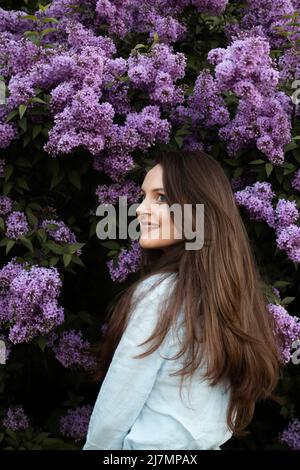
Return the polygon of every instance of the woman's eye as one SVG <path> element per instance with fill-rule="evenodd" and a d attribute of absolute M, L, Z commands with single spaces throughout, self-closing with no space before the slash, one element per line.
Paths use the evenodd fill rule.
<path fill-rule="evenodd" d="M 160 197 L 164 198 L 163 200 L 159 200 L 159 202 L 165 202 L 166 198 L 166 196 L 162 194 L 158 194 L 158 198 Z M 145 196 L 144 194 L 140 194 L 138 198 L 139 201 L 142 201 L 143 200 Z"/>

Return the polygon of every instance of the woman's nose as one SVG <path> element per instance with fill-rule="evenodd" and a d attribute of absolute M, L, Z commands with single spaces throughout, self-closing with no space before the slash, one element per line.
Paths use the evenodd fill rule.
<path fill-rule="evenodd" d="M 145 203 L 145 201 L 144 201 L 137 207 L 136 212 L 138 216 L 139 216 L 144 213 L 145 214 L 150 214 L 151 210 L 150 212 L 150 206 Z"/>

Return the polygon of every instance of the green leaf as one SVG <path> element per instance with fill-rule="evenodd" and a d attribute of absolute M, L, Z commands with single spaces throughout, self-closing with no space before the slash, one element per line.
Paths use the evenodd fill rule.
<path fill-rule="evenodd" d="M 36 341 L 41 350 L 44 352 L 44 351 L 46 347 L 47 342 L 47 338 L 42 336 L 41 336 L 37 338 Z"/>
<path fill-rule="evenodd" d="M 153 42 L 154 44 L 158 42 L 159 41 L 159 37 L 157 32 L 155 31 L 153 35 Z"/>
<path fill-rule="evenodd" d="M 55 257 L 51 257 L 49 261 L 49 265 L 51 266 L 55 266 L 58 262 L 60 258 L 57 256 L 53 256 Z"/>
<path fill-rule="evenodd" d="M 58 30 L 58 28 L 52 27 L 50 28 L 48 28 L 42 31 L 41 36 L 43 37 L 48 34 L 50 33 Z"/>
<path fill-rule="evenodd" d="M 54 242 L 54 241 L 51 240 L 47 242 L 47 246 L 50 250 L 56 254 L 62 255 L 63 253 L 63 247 Z"/>
<path fill-rule="evenodd" d="M 274 287 L 280 288 L 283 287 L 287 287 L 285 286 L 290 285 L 290 282 L 286 281 L 283 281 L 279 280 L 281 281 L 277 281 L 274 283 Z"/>
<path fill-rule="evenodd" d="M 241 176 L 243 172 L 243 168 L 242 167 L 239 167 L 235 168 L 233 175 L 234 178 Z"/>
<path fill-rule="evenodd" d="M 80 176 L 78 172 L 74 170 L 73 170 L 69 172 L 68 173 L 68 178 L 71 183 L 74 186 L 78 189 L 80 190 L 81 188 Z"/>
<path fill-rule="evenodd" d="M 32 166 L 31 164 L 26 158 L 22 157 L 18 157 L 16 160 L 16 165 L 21 167 L 28 168 Z"/>
<path fill-rule="evenodd" d="M 27 248 L 32 252 L 34 252 L 33 246 L 31 241 L 27 238 L 25 236 L 21 236 L 20 239 L 23 245 Z"/>
<path fill-rule="evenodd" d="M 287 305 L 291 303 L 295 300 L 295 297 L 284 297 L 286 298 L 282 299 L 281 304 L 283 305 Z"/>
<path fill-rule="evenodd" d="M 63 258 L 64 266 L 67 267 L 70 263 L 72 259 L 72 255 L 67 253 L 68 254 L 64 253 L 66 254 L 63 254 Z"/>
<path fill-rule="evenodd" d="M 18 110 L 19 108 L 19 115 L 21 119 L 22 119 L 26 111 L 27 107 L 28 106 L 24 104 L 20 104 Z"/>
<path fill-rule="evenodd" d="M 265 161 L 266 160 L 259 159 L 249 162 L 249 164 L 254 165 L 256 165 L 265 163 Z"/>
<path fill-rule="evenodd" d="M 8 195 L 10 192 L 12 188 L 12 182 L 10 181 L 6 182 L 5 182 L 3 186 L 3 193 L 4 195 Z"/>
<path fill-rule="evenodd" d="M 0 218 L 0 229 L 4 231 L 5 229 L 4 219 L 1 217 Z"/>
<path fill-rule="evenodd" d="M 72 262 L 79 265 L 83 267 L 87 267 L 85 265 L 81 259 L 81 258 L 74 254 L 72 257 Z"/>
<path fill-rule="evenodd" d="M 35 102 L 43 104 L 48 104 L 47 102 L 42 99 L 38 97 L 33 97 L 31 100 L 31 102 Z"/>
<path fill-rule="evenodd" d="M 47 239 L 47 234 L 46 236 L 45 230 L 41 229 L 38 229 L 36 232 L 37 237 L 38 239 L 41 243 L 45 243 Z"/>
<path fill-rule="evenodd" d="M 22 188 L 28 191 L 30 190 L 30 189 L 24 176 L 20 177 L 17 177 L 16 180 L 17 185 Z"/>
<path fill-rule="evenodd" d="M 25 132 L 27 131 L 27 119 L 26 117 L 22 119 L 18 122 L 18 123 L 22 130 Z"/>
<path fill-rule="evenodd" d="M 12 249 L 16 242 L 14 241 L 16 240 L 10 240 L 10 238 L 7 242 L 6 247 L 6 254 L 8 254 L 11 249 Z"/>
<path fill-rule="evenodd" d="M 19 111 L 18 110 L 14 110 L 10 112 L 6 118 L 6 122 L 8 122 L 14 118 L 15 116 L 19 114 Z"/>
<path fill-rule="evenodd" d="M 23 148 L 24 148 L 29 144 L 31 140 L 31 136 L 28 134 L 27 133 L 24 137 L 23 142 Z"/>
<path fill-rule="evenodd" d="M 35 15 L 25 15 L 20 18 L 25 19 L 29 19 L 35 21 L 39 20 L 38 19 Z"/>
<path fill-rule="evenodd" d="M 81 248 L 86 244 L 84 243 L 76 243 L 78 242 L 70 244 L 69 244 L 67 248 L 68 248 L 68 252 L 71 254 L 74 254 L 77 250 L 77 249 Z"/>
<path fill-rule="evenodd" d="M 100 245 L 105 246 L 103 247 L 110 249 L 110 250 L 114 249 L 112 250 L 118 250 L 119 252 L 120 247 L 119 243 L 115 241 L 111 241 L 113 240 L 105 242 L 100 243 Z"/>
<path fill-rule="evenodd" d="M 175 134 L 174 139 L 178 147 L 181 148 L 183 145 L 183 141 L 182 137 L 178 136 L 176 136 Z"/>
<path fill-rule="evenodd" d="M 291 142 L 287 144 L 284 148 L 284 152 L 287 152 L 294 149 L 298 147 L 297 143 L 293 141 L 291 141 Z"/>
<path fill-rule="evenodd" d="M 146 45 L 139 43 L 141 44 L 137 44 L 133 49 L 139 49 L 143 48 L 147 49 L 150 47 Z"/>
<path fill-rule="evenodd" d="M 33 214 L 31 209 L 29 208 L 26 209 L 26 214 L 30 223 L 32 224 L 30 225 L 37 225 L 38 223 L 38 218 Z"/>
<path fill-rule="evenodd" d="M 64 174 L 63 170 L 59 170 L 59 172 L 53 176 L 53 177 L 50 184 L 50 190 L 52 189 L 60 183 L 64 177 Z"/>
<path fill-rule="evenodd" d="M 39 125 L 33 125 L 32 138 L 33 139 L 34 139 L 38 136 L 41 131 L 42 131 L 43 127 L 41 124 L 37 124 Z"/>
<path fill-rule="evenodd" d="M 42 22 L 46 23 L 50 22 L 58 24 L 59 22 L 56 18 L 52 17 L 46 17 L 42 19 Z"/>
<path fill-rule="evenodd" d="M 10 178 L 14 170 L 14 168 L 12 164 L 6 164 L 4 168 L 4 171 L 5 181 L 8 181 Z"/>
<path fill-rule="evenodd" d="M 268 177 L 269 177 L 273 170 L 273 165 L 271 163 L 267 163 L 265 164 L 265 168 L 267 176 Z"/>

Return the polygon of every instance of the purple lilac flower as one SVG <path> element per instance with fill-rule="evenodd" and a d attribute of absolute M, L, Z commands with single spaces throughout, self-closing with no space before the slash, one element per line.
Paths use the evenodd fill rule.
<path fill-rule="evenodd" d="M 13 139 L 17 138 L 17 133 L 15 125 L 11 124 L 3 123 L 0 122 L 0 149 L 3 149 L 9 146 Z"/>
<path fill-rule="evenodd" d="M 294 26 L 287 26 L 287 24 L 291 22 L 291 18 L 284 18 L 284 15 L 292 15 L 296 10 L 293 0 L 268 0 L 264 1 L 260 0 L 249 0 L 243 10 L 239 29 L 241 30 L 254 28 L 260 26 L 262 30 L 274 48 L 278 48 L 284 45 L 288 41 L 284 36 L 280 35 L 280 31 L 275 28 L 279 26 L 292 33 L 290 39 L 293 40 L 299 37 L 299 33 L 297 36 L 297 28 Z"/>
<path fill-rule="evenodd" d="M 297 204 L 295 201 L 291 201 L 283 199 L 279 199 L 276 206 L 275 210 L 276 220 L 276 225 L 277 229 L 288 226 L 296 222 L 299 217 L 299 212 L 297 208 Z"/>
<path fill-rule="evenodd" d="M 178 124 L 183 124 L 190 117 L 193 128 L 200 125 L 207 127 L 218 125 L 224 125 L 228 122 L 230 117 L 224 100 L 220 95 L 218 87 L 215 80 L 208 71 L 204 70 L 197 77 L 192 95 L 188 99 L 188 108 L 181 106 L 179 106 L 171 113 L 172 121 Z"/>
<path fill-rule="evenodd" d="M 107 264 L 109 270 L 110 276 L 113 281 L 124 282 L 130 273 L 137 272 L 140 266 L 141 256 L 141 249 L 138 241 L 133 241 L 129 250 L 124 248 L 119 252 L 117 263 L 112 260 L 108 261 Z"/>
<path fill-rule="evenodd" d="M 98 186 L 96 190 L 96 194 L 98 198 L 98 204 L 115 204 L 119 202 L 119 197 L 124 196 L 127 198 L 128 203 L 136 203 L 140 192 L 140 186 L 132 181 L 129 180 L 122 183 L 114 183 L 110 185 L 104 185 Z"/>
<path fill-rule="evenodd" d="M 289 258 L 296 263 L 300 263 L 300 227 L 294 224 L 292 224 L 287 226 L 281 227 L 277 230 L 276 234 L 277 236 L 276 241 L 278 248 L 282 250 L 286 250 Z"/>
<path fill-rule="evenodd" d="M 294 450 L 300 450 L 300 421 L 297 419 L 293 419 L 288 425 L 286 429 L 281 433 L 279 435 L 279 439 L 281 442 L 286 444 Z"/>
<path fill-rule="evenodd" d="M 300 191 L 300 170 L 297 170 L 292 181 L 292 185 L 295 190 Z"/>
<path fill-rule="evenodd" d="M 3 420 L 3 426 L 13 431 L 22 430 L 26 430 L 29 426 L 29 421 L 27 416 L 26 415 L 22 406 L 15 406 L 9 408 L 4 419 Z"/>
<path fill-rule="evenodd" d="M 284 93 L 276 91 L 279 80 L 279 73 L 275 68 L 270 56 L 270 45 L 266 38 L 250 36 L 239 39 L 235 39 L 232 44 L 225 49 L 219 48 L 211 50 L 208 55 L 208 60 L 215 65 L 215 82 L 219 93 L 232 91 L 239 99 L 237 110 L 234 118 L 219 130 L 219 137 L 227 143 L 227 149 L 229 156 L 234 156 L 241 149 L 255 142 L 258 149 L 262 151 L 275 166 L 283 163 L 285 145 L 291 141 L 291 122 L 292 105 L 289 98 Z"/>
<path fill-rule="evenodd" d="M 16 240 L 22 236 L 26 235 L 29 231 L 29 226 L 26 215 L 22 212 L 18 211 L 13 211 L 8 217 L 6 220 L 6 235 L 8 238 Z"/>
<path fill-rule="evenodd" d="M 84 369 L 88 370 L 95 366 L 95 361 L 93 357 L 89 354 L 85 352 L 85 348 L 89 348 L 90 344 L 88 341 L 83 339 L 81 331 L 70 330 L 62 333 L 59 338 L 50 338 L 50 342 L 47 344 L 53 349 L 56 358 L 64 367 L 68 368 L 76 366 L 82 367 Z"/>
<path fill-rule="evenodd" d="M 67 227 L 63 221 L 59 220 L 50 219 L 46 219 L 42 221 L 41 226 L 52 239 L 58 242 L 63 243 L 68 243 L 72 244 L 77 242 L 75 234 L 71 231 L 69 227 Z M 81 247 L 75 251 L 77 256 L 80 256 L 82 252 Z"/>
<path fill-rule="evenodd" d="M 58 306 L 57 301 L 62 284 L 59 274 L 56 268 L 46 268 L 17 263 L 15 259 L 8 263 L 0 271 L 0 324 L 4 325 L 9 327 L 8 339 L 14 344 L 32 340 L 34 337 L 47 334 L 64 321 L 64 312 L 62 307 Z"/>
<path fill-rule="evenodd" d="M 68 411 L 66 416 L 61 417 L 60 422 L 60 432 L 65 436 L 75 440 L 77 442 L 84 440 L 86 436 L 90 419 L 93 409 L 92 405 L 84 405 Z"/>
<path fill-rule="evenodd" d="M 274 318 L 276 322 L 276 327 L 274 333 L 276 335 L 280 333 L 284 335 L 284 343 L 280 345 L 278 341 L 278 346 L 280 353 L 280 358 L 283 363 L 287 363 L 291 360 L 292 356 L 292 350 L 291 350 L 293 342 L 300 339 L 300 320 L 298 317 L 289 315 L 289 314 L 283 306 L 269 303 L 267 307 L 270 313 Z"/>
<path fill-rule="evenodd" d="M 266 221 L 269 225 L 273 226 L 275 217 L 274 216 L 274 210 L 271 201 L 275 194 L 272 190 L 271 184 L 266 182 L 256 182 L 253 186 L 248 186 L 242 190 L 235 193 L 235 199 L 238 204 L 244 206 L 248 211 L 252 220 L 256 220 L 258 221 L 262 220 Z"/>
<path fill-rule="evenodd" d="M 0 215 L 5 215 L 9 214 L 12 210 L 12 207 L 14 202 L 11 198 L 7 196 L 1 195 L 0 198 Z"/>
<path fill-rule="evenodd" d="M 275 229 L 276 235 L 276 242 L 278 249 L 286 251 L 289 258 L 296 263 L 300 263 L 300 227 L 296 224 L 299 217 L 299 212 L 295 201 L 290 201 L 279 198 L 275 210 L 271 201 L 275 195 L 271 188 L 270 183 L 262 182 L 258 182 L 251 186 L 248 186 L 242 190 L 235 192 L 235 199 L 238 204 L 245 207 L 249 214 L 251 219 L 259 221 L 263 219 L 270 227 Z"/>
<path fill-rule="evenodd" d="M 154 104 L 167 104 L 172 105 L 181 104 L 184 98 L 182 88 L 175 85 L 176 80 L 184 77 L 186 62 L 186 58 L 184 54 L 179 52 L 174 54 L 170 46 L 163 44 L 156 44 L 151 50 L 150 54 L 141 54 L 134 50 L 130 55 L 128 59 L 128 75 L 132 84 L 136 87 L 148 92 L 150 98 Z"/>

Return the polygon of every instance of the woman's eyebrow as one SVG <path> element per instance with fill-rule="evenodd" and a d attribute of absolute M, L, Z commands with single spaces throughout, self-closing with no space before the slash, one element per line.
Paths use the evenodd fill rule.
<path fill-rule="evenodd" d="M 153 192 L 158 191 L 162 191 L 160 190 L 164 191 L 164 189 L 162 188 L 156 188 L 152 189 Z M 141 191 L 144 192 L 144 191 L 141 186 Z"/>

